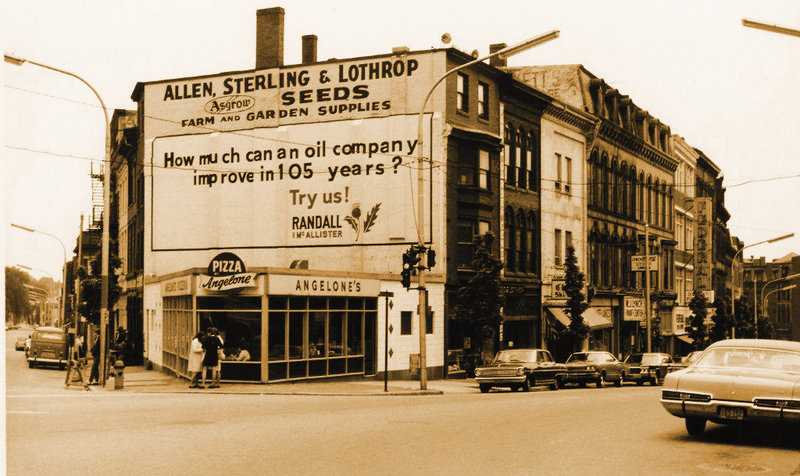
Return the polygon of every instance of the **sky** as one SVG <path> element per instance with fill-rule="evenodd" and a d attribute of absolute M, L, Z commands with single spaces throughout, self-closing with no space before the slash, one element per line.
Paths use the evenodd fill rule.
<path fill-rule="evenodd" d="M 769 261 L 800 250 L 800 163 L 796 136 L 800 122 L 800 38 L 742 27 L 743 18 L 800 30 L 800 3 L 795 0 L 757 1 L 720 0 L 716 1 L 510 1 L 495 9 L 492 3 L 471 0 L 386 2 L 296 0 L 282 4 L 262 1 L 156 0 L 5 1 L 1 41 L 5 53 L 76 73 L 95 89 L 111 115 L 115 108 L 136 109 L 130 97 L 136 83 L 254 68 L 256 10 L 279 6 L 285 8 L 285 65 L 301 63 L 301 35 L 318 35 L 318 60 L 389 53 L 396 45 L 418 50 L 443 47 L 441 35 L 449 32 L 454 48 L 487 55 L 490 43 L 514 43 L 556 29 L 562 33 L 558 39 L 508 59 L 508 65 L 582 64 L 703 152 L 723 170 L 730 232 L 748 245 L 793 232 L 797 237 L 744 250 L 744 256 L 765 256 Z M 104 114 L 93 92 L 77 79 L 28 64 L 3 63 L 1 96 L 3 141 L 0 203 L 4 227 L 0 239 L 6 266 L 30 266 L 33 277 L 51 276 L 60 281 L 64 243 L 69 260 L 77 240 L 81 213 L 91 214 L 90 172 L 104 156 Z M 13 228 L 11 222 L 56 235 L 58 239 Z"/>

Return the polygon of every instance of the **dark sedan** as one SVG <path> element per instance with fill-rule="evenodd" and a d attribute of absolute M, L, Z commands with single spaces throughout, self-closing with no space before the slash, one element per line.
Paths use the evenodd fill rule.
<path fill-rule="evenodd" d="M 493 387 L 507 387 L 513 390 L 529 391 L 533 387 L 539 385 L 548 385 L 551 390 L 557 390 L 565 372 L 565 366 L 555 362 L 548 350 L 540 349 L 507 349 L 498 352 L 492 362 L 475 369 L 475 379 L 482 393 L 486 393 Z"/>
<path fill-rule="evenodd" d="M 669 354 L 661 353 L 638 353 L 629 355 L 625 361 L 626 369 L 625 380 L 634 382 L 638 385 L 643 385 L 646 381 L 653 385 L 658 384 L 668 372 L 669 366 L 673 364 L 673 359 Z"/>
<path fill-rule="evenodd" d="M 599 389 L 607 382 L 613 382 L 618 386 L 622 386 L 626 372 L 624 364 L 610 353 L 605 351 L 587 351 L 573 353 L 566 361 L 567 374 L 564 383 L 577 383 L 581 386 L 585 386 L 588 383 L 595 383 Z"/>

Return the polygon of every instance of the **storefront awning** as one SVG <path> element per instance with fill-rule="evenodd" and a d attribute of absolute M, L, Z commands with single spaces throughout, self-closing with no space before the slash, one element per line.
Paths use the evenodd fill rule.
<path fill-rule="evenodd" d="M 585 310 L 582 315 L 584 322 L 593 330 L 611 327 L 613 326 L 612 322 L 601 314 L 595 309 L 590 307 Z M 546 308 L 550 316 L 566 327 L 568 327 L 571 321 L 570 317 L 566 312 L 566 308 L 562 307 L 548 306 Z"/>
<path fill-rule="evenodd" d="M 589 307 L 583 312 L 582 316 L 585 322 L 592 330 L 613 327 L 613 323 L 606 317 L 602 315 L 593 307 Z"/>
<path fill-rule="evenodd" d="M 680 340 L 688 344 L 692 344 L 693 342 L 693 340 L 686 335 L 677 335 L 676 337 Z"/>
<path fill-rule="evenodd" d="M 570 323 L 570 318 L 566 315 L 564 307 L 547 306 L 546 308 L 548 315 L 552 318 L 556 320 L 564 326 L 568 327 Z"/>

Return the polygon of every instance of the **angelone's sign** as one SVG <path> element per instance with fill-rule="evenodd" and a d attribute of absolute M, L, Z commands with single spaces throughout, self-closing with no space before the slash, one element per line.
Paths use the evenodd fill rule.
<path fill-rule="evenodd" d="M 205 289 L 211 291 L 225 291 L 247 287 L 256 287 L 255 273 L 247 273 L 244 263 L 237 255 L 229 252 L 223 252 L 214 257 L 208 265 L 208 274 L 200 277 L 200 286 Z"/>

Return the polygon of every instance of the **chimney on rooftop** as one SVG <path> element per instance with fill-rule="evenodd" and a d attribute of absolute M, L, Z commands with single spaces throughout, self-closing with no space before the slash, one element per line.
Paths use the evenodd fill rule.
<path fill-rule="evenodd" d="M 305 64 L 313 63 L 317 62 L 317 50 L 318 36 L 311 34 L 313 35 L 306 35 L 302 36 L 302 63 Z"/>
<path fill-rule="evenodd" d="M 490 58 L 490 65 L 497 67 L 507 67 L 507 62 L 506 58 L 501 58 L 498 56 Z M 507 47 L 508 45 L 505 43 L 499 43 L 495 44 L 490 44 L 490 54 L 494 53 Z"/>
<path fill-rule="evenodd" d="M 285 12 L 283 8 L 279 7 L 263 9 L 257 11 L 256 42 L 256 69 L 276 68 L 284 65 L 284 20 Z"/>

